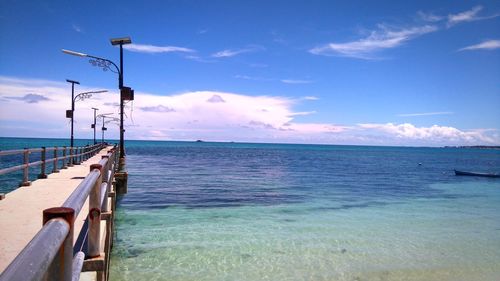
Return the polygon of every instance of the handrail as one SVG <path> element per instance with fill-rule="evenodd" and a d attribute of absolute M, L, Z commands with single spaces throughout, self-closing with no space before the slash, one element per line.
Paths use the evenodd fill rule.
<path fill-rule="evenodd" d="M 24 249 L 20 253 L 9 265 L 0 276 L 0 281 L 4 281 L 23 280 L 27 281 L 34 280 L 40 280 L 41 278 L 48 269 L 54 259 L 70 231 L 70 227 L 68 223 L 62 219 L 57 218 L 51 220 L 43 226 L 41 230 L 37 233 Z"/>
<path fill-rule="evenodd" d="M 90 192 L 93 187 L 100 176 L 100 170 L 94 170 L 89 173 L 62 205 L 62 207 L 66 207 L 71 208 L 75 210 L 75 215 L 78 215 Z"/>
<path fill-rule="evenodd" d="M 108 191 L 112 185 L 109 176 L 114 174 L 117 149 L 113 148 L 96 164 L 90 165 L 90 172 L 61 206 L 44 210 L 44 225 L 41 229 L 5 270 L 0 275 L 0 281 L 15 280 L 42 280 L 45 275 L 48 280 L 78 280 L 82 269 L 85 254 L 80 251 L 73 258 L 73 222 L 82 208 L 84 203 L 89 199 L 89 210 L 88 217 L 89 223 L 87 241 L 88 249 L 86 253 L 88 257 L 98 257 L 101 253 L 100 237 L 101 233 L 101 210 L 106 211 Z"/>
<path fill-rule="evenodd" d="M 44 149 L 42 148 L 28 148 L 24 149 L 4 150 L 0 150 L 0 156 L 12 155 L 15 154 L 21 154 L 25 152 L 27 149 L 30 153 L 35 152 L 40 152 Z M 104 145 L 100 143 L 88 146 L 83 146 L 73 147 L 69 146 L 57 147 L 46 147 L 46 151 L 52 151 L 56 149 L 60 149 L 65 147 L 67 150 L 72 149 L 76 149 L 94 147 L 100 147 L 104 146 Z"/>
<path fill-rule="evenodd" d="M 46 168 L 47 164 L 51 164 L 53 168 L 51 172 L 59 172 L 58 162 L 62 160 L 62 165 L 59 169 L 63 169 L 74 164 L 79 164 L 84 158 L 86 159 L 98 152 L 106 145 L 104 144 L 96 144 L 91 146 L 75 147 L 49 147 L 9 150 L 0 151 L 0 156 L 23 154 L 24 158 L 23 164 L 0 169 L 0 175 L 2 175 L 16 171 L 23 170 L 23 179 L 19 186 L 26 186 L 30 185 L 29 174 L 29 168 L 32 167 L 41 165 L 41 171 L 37 178 L 46 178 Z M 36 152 L 41 152 L 40 156 L 41 160 L 33 162 L 29 162 L 29 155 Z M 55 157 L 51 158 L 46 158 L 46 153 L 53 151 Z M 62 156 L 57 153 L 62 151 Z M 66 159 L 70 160 L 66 163 Z"/>
<path fill-rule="evenodd" d="M 0 156 L 4 156 L 8 155 L 19 154 L 24 153 L 25 150 L 23 149 L 17 149 L 15 150 L 0 150 Z"/>

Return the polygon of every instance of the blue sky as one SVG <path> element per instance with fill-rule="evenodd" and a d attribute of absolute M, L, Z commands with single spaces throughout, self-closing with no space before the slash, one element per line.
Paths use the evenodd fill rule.
<path fill-rule="evenodd" d="M 77 137 L 90 137 L 91 107 L 99 107 L 101 113 L 117 113 L 117 75 L 91 66 L 85 59 L 62 54 L 63 48 L 108 58 L 118 63 L 118 50 L 108 42 L 111 37 L 131 36 L 133 43 L 125 52 L 125 84 L 136 89 L 136 101 L 127 105 L 127 137 L 138 139 L 242 141 L 396 145 L 433 145 L 500 144 L 500 1 L 347 1 L 339 3 L 335 1 L 89 1 L 1 1 L 0 8 L 0 136 L 22 136 L 67 137 L 69 128 L 63 112 L 70 107 L 70 87 L 64 82 L 67 78 L 80 81 L 77 92 L 104 88 L 110 92 L 76 103 Z M 108 133 L 112 138 L 119 134 L 114 125 Z"/>

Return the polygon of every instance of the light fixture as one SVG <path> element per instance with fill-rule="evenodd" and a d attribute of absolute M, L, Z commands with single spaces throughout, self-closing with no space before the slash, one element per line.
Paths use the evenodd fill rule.
<path fill-rule="evenodd" d="M 68 54 L 76 56 L 85 57 L 89 56 L 88 55 L 84 53 L 74 51 L 70 50 L 62 49 L 62 52 Z"/>
<path fill-rule="evenodd" d="M 110 39 L 111 44 L 114 45 L 121 45 L 133 43 L 132 42 L 130 37 L 122 37 L 120 38 L 114 38 Z"/>

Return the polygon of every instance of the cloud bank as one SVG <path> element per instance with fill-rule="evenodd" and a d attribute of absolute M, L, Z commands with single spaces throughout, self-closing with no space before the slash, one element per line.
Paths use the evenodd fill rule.
<path fill-rule="evenodd" d="M 496 141 L 491 137 L 484 134 L 484 130 L 479 130 L 463 131 L 453 127 L 434 125 L 430 127 L 417 127 L 408 123 L 399 124 L 387 123 L 385 124 L 359 124 L 358 126 L 363 129 L 375 131 L 397 139 L 405 140 L 413 142 L 432 139 L 436 144 L 457 143 L 473 143 L 477 142 L 488 143 L 495 143 Z"/>
<path fill-rule="evenodd" d="M 299 111 L 294 109 L 301 104 L 318 98 L 312 96 L 296 99 L 281 96 L 263 95 L 258 96 L 216 91 L 201 91 L 189 92 L 173 95 L 158 95 L 136 91 L 134 103 L 128 103 L 125 111 L 127 118 L 125 122 L 127 139 L 173 140 L 237 141 L 254 142 L 352 144 L 401 145 L 445 145 L 500 144 L 500 137 L 497 131 L 484 129 L 462 130 L 453 127 L 438 125 L 427 127 L 419 127 L 409 123 L 398 124 L 392 123 L 381 124 L 368 122 L 354 125 L 339 125 L 332 122 L 301 122 L 303 116 L 317 115 L 316 111 Z M 64 114 L 71 104 L 68 93 L 72 90 L 66 83 L 42 80 L 0 77 L 0 136 L 68 137 L 69 123 Z M 99 107 L 99 113 L 114 113 L 114 117 L 118 116 L 117 102 L 119 97 L 117 92 L 109 88 L 109 93 L 99 94 L 76 104 L 75 118 L 76 124 L 75 130 L 77 138 L 89 138 L 93 135 L 90 125 L 93 121 L 92 107 Z M 109 125 L 105 136 L 118 139 L 118 126 Z M 35 97 L 36 102 L 29 102 L 33 96 L 26 96 L 36 91 L 43 98 Z M 77 87 L 77 92 L 94 90 L 90 88 Z"/>

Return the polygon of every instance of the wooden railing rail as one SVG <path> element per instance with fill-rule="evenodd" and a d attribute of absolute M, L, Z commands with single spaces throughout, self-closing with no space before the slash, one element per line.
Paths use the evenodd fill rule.
<path fill-rule="evenodd" d="M 2 175 L 20 170 L 23 170 L 23 178 L 19 186 L 27 186 L 32 185 L 29 176 L 29 167 L 40 166 L 40 172 L 37 178 L 42 179 L 47 177 L 47 165 L 52 165 L 52 173 L 57 173 L 61 169 L 65 169 L 74 165 L 74 164 L 78 165 L 83 161 L 93 156 L 104 147 L 107 146 L 104 144 L 96 144 L 96 145 L 80 147 L 47 147 L 26 149 L 8 150 L 0 151 L 0 156 L 23 154 L 23 164 L 0 169 L 0 175 Z M 38 161 L 30 162 L 29 155 L 40 152 L 40 160 Z M 53 152 L 53 158 L 47 158 L 47 152 Z M 59 163 L 61 161 L 62 164 L 59 168 Z M 62 151 L 62 155 L 58 152 Z"/>

